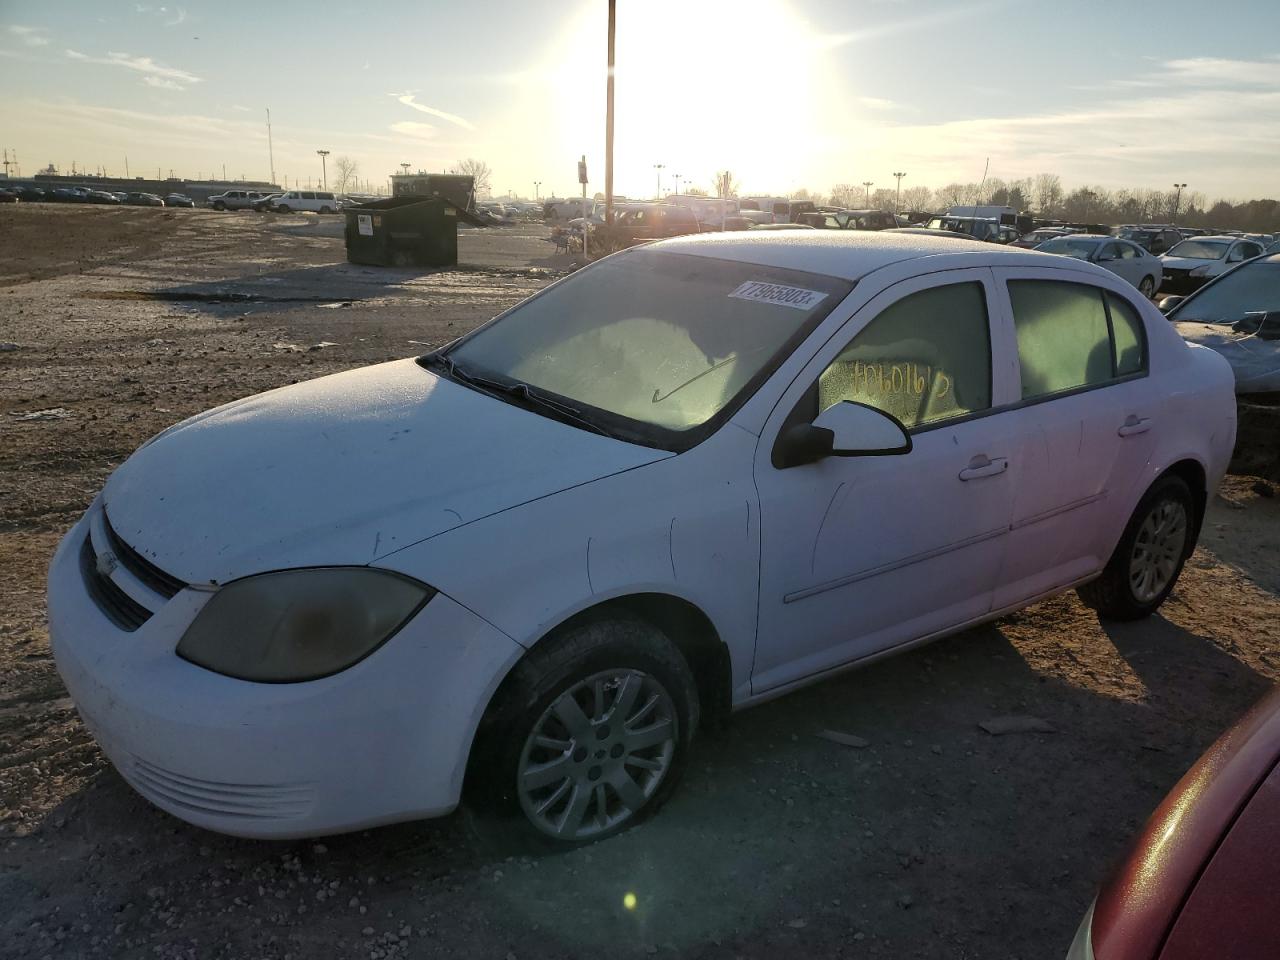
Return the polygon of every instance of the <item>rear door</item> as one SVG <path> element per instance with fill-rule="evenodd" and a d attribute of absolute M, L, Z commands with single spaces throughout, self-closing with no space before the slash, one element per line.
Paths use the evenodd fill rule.
<path fill-rule="evenodd" d="M 1100 286 L 1084 275 L 1033 268 L 1000 268 L 995 271 L 1002 297 L 1007 298 L 1017 344 L 1018 400 L 1009 424 L 1023 473 L 1012 505 L 1011 528 L 1003 572 L 992 605 L 999 610 L 1088 577 L 1105 565 L 1131 510 L 1136 486 L 1150 455 L 1161 412 L 1148 386 L 1147 336 L 1130 287 L 1123 294 Z"/>

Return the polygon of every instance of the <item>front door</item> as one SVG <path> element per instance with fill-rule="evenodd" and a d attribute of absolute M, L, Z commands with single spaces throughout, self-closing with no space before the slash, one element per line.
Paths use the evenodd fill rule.
<path fill-rule="evenodd" d="M 1006 314 L 991 311 L 994 278 L 988 269 L 955 270 L 897 283 L 864 305 L 817 354 L 784 396 L 763 430 L 755 467 L 762 523 L 759 630 L 751 690 L 762 693 L 988 613 L 1008 531 L 1009 507 L 1020 470 L 999 407 L 1006 403 L 1013 358 Z M 783 468 L 774 465 L 773 448 L 779 432 L 842 400 L 860 401 L 894 414 L 911 432 L 914 448 L 904 456 L 828 457 L 815 463 Z"/>

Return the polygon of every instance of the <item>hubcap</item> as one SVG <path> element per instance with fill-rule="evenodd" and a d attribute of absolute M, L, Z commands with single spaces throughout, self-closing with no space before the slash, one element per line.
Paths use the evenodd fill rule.
<path fill-rule="evenodd" d="M 536 828 L 562 841 L 583 839 L 605 832 L 633 817 L 649 801 L 664 780 L 674 756 L 678 720 L 669 693 L 652 677 L 640 671 L 619 669 L 600 672 L 584 679 L 558 697 L 538 719 L 522 750 L 517 773 L 517 791 L 521 808 Z"/>
<path fill-rule="evenodd" d="M 1141 524 L 1134 544 L 1129 571 L 1130 586 L 1136 600 L 1141 603 L 1148 603 L 1155 599 L 1171 582 L 1186 545 L 1187 533 L 1187 513 L 1181 502 L 1166 500 L 1156 504 Z"/>

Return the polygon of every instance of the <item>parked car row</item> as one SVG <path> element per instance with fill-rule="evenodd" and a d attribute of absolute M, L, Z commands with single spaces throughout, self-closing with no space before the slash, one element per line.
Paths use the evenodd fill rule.
<path fill-rule="evenodd" d="M 179 193 L 172 193 L 164 197 L 148 192 L 105 191 L 82 185 L 74 186 L 44 188 L 26 184 L 6 184 L 0 191 L 0 202 L 52 202 L 165 207 L 194 207 L 195 203 L 191 198 Z"/>

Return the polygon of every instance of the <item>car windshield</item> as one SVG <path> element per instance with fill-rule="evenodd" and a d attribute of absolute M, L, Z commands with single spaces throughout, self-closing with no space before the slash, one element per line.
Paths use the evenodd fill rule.
<path fill-rule="evenodd" d="M 1036 249 L 1040 251 L 1068 256 L 1086 260 L 1090 258 L 1097 246 L 1097 241 L 1074 239 L 1066 237 L 1059 237 L 1047 241 L 1039 245 Z"/>
<path fill-rule="evenodd" d="M 1230 324 L 1243 319 L 1245 314 L 1253 312 L 1280 312 L 1280 260 L 1274 257 L 1245 264 L 1231 271 L 1174 308 L 1167 317 L 1172 321 L 1195 321 Z"/>
<path fill-rule="evenodd" d="M 562 281 L 485 326 L 448 352 L 448 358 L 467 374 L 510 385 L 524 384 L 564 401 L 615 435 L 669 449 L 683 449 L 697 442 L 738 399 L 746 396 L 850 290 L 853 284 L 827 276 L 705 257 L 637 249 L 611 257 Z"/>
<path fill-rule="evenodd" d="M 1231 242 L 1223 241 L 1185 240 L 1175 245 L 1166 254 L 1171 257 L 1179 257 L 1191 259 L 1221 260 L 1226 254 Z"/>

